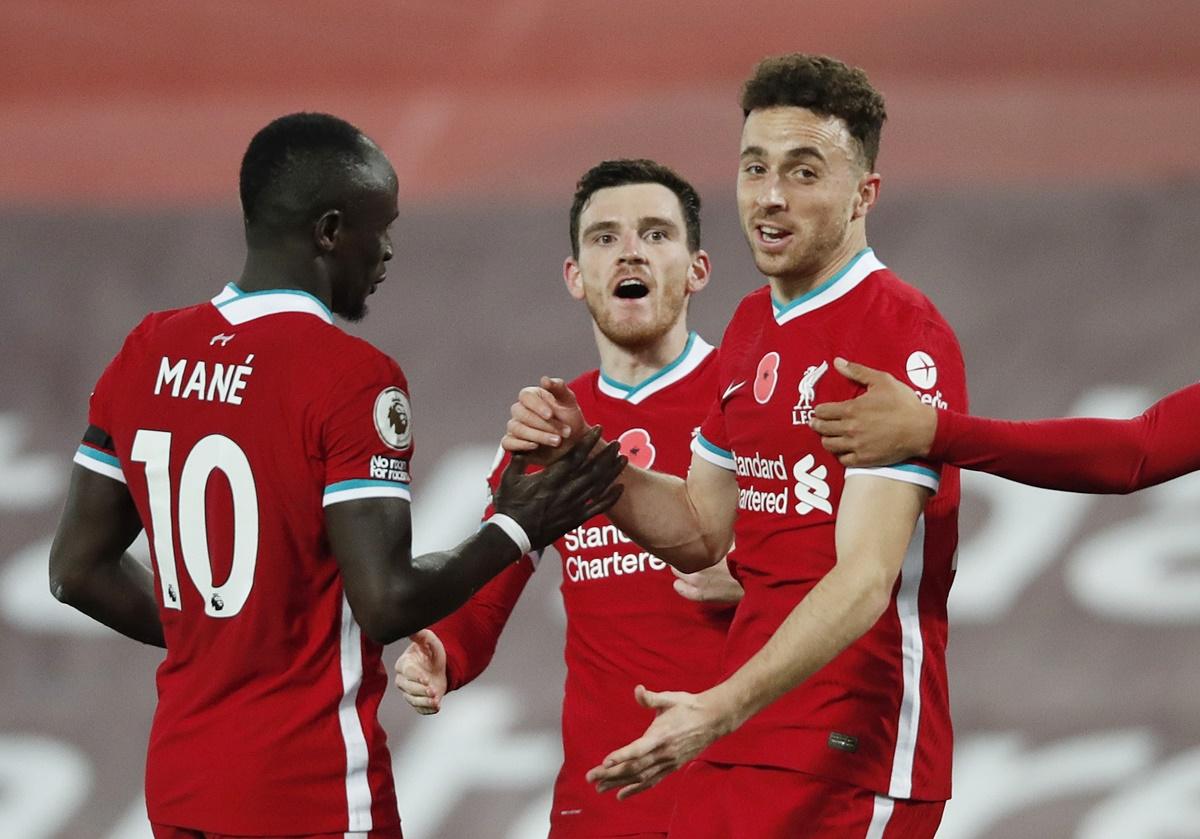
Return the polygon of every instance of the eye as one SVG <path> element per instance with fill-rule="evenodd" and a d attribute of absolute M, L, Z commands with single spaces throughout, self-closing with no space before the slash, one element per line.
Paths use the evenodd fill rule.
<path fill-rule="evenodd" d="M 645 234 L 645 238 L 649 241 L 654 242 L 663 242 L 669 240 L 666 231 L 659 229 L 652 229 Z"/>
<path fill-rule="evenodd" d="M 808 166 L 802 166 L 796 168 L 793 172 L 793 177 L 799 180 L 806 181 L 815 180 L 818 176 L 817 172 L 812 168 Z"/>
<path fill-rule="evenodd" d="M 766 173 L 766 167 L 760 163 L 756 162 L 747 163 L 743 168 L 743 172 L 748 175 L 759 176 Z"/>
<path fill-rule="evenodd" d="M 611 244 L 616 241 L 616 237 L 610 233 L 600 233 L 595 237 L 594 241 L 598 244 L 604 245 Z"/>

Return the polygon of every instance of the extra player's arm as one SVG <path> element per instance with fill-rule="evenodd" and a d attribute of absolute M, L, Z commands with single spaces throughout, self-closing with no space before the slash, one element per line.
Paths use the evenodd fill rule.
<path fill-rule="evenodd" d="M 365 498 L 329 504 L 325 509 L 326 525 L 331 546 L 341 568 L 347 599 L 364 633 L 383 645 L 410 634 L 453 612 L 487 581 L 521 557 L 525 549 L 495 523 L 490 523 L 452 549 L 413 557 L 411 553 L 411 521 L 409 501 L 401 498 Z M 503 475 L 495 500 L 496 511 L 522 526 L 533 548 L 541 548 L 572 527 L 608 509 L 621 492 L 612 483 L 625 463 L 613 444 L 588 458 L 600 435 L 585 435 L 568 456 L 541 472 L 525 476 L 523 458 L 516 458 Z"/>
<path fill-rule="evenodd" d="M 642 547 L 683 572 L 692 572 L 714 565 L 724 557 L 731 546 L 738 494 L 735 474 L 694 456 L 686 480 L 670 475 L 629 466 L 620 478 L 624 494 L 607 515 L 617 526 Z M 542 378 L 541 387 L 524 388 L 513 408 L 503 445 L 507 451 L 536 453 L 542 460 L 551 459 L 566 445 L 566 440 L 577 439 L 588 427 L 573 394 L 560 379 Z"/>
<path fill-rule="evenodd" d="M 845 465 L 879 465 L 917 455 L 1044 488 L 1091 493 L 1129 493 L 1200 469 L 1200 436 L 1196 432 L 1195 416 L 1200 415 L 1200 382 L 1170 394 L 1137 417 L 1126 420 L 1070 418 L 1029 421 L 1006 421 L 972 416 L 924 405 L 912 398 L 912 391 L 886 373 L 853 364 L 838 364 L 839 371 L 869 387 L 866 393 L 854 400 L 819 406 L 812 427 L 824 436 L 823 443 Z"/>
<path fill-rule="evenodd" d="M 49 573 L 51 590 L 56 598 L 130 638 L 159 647 L 166 646 L 155 597 L 153 573 L 125 551 L 143 528 L 137 510 L 125 484 L 77 465 L 73 469 L 66 501 L 50 553 Z"/>
<path fill-rule="evenodd" d="M 606 757 L 587 777 L 603 792 L 617 787 L 621 798 L 643 791 L 696 756 L 714 740 L 730 731 L 809 677 L 867 631 L 884 612 L 919 515 L 930 491 L 916 485 L 868 475 L 847 477 L 836 524 L 837 564 L 789 614 L 761 650 L 726 680 L 701 694 L 675 692 L 653 693 L 637 687 L 638 702 L 660 712 L 643 737 Z"/>
<path fill-rule="evenodd" d="M 396 684 L 406 700 L 418 713 L 430 714 L 439 712 L 445 692 L 459 688 L 478 677 L 492 660 L 498 640 L 518 600 L 533 572 L 533 566 L 527 557 L 506 568 L 479 590 L 460 608 L 428 629 L 418 632 L 396 662 Z"/>

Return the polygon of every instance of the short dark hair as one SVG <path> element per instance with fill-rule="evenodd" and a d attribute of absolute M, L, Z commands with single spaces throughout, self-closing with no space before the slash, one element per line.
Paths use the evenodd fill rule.
<path fill-rule="evenodd" d="M 358 128 L 335 116 L 321 113 L 294 113 L 276 119 L 260 130 L 252 139 L 241 161 L 239 184 L 242 207 L 247 227 L 262 222 L 277 226 L 305 220 L 294 216 L 309 214 L 336 189 L 330 178 L 331 172 L 346 172 L 364 164 L 373 145 Z"/>
<path fill-rule="evenodd" d="M 868 169 L 874 169 L 879 150 L 881 130 L 886 118 L 884 98 L 870 83 L 864 71 L 830 57 L 794 53 L 765 58 L 757 66 L 753 75 L 743 86 L 741 105 L 745 117 L 755 110 L 781 106 L 806 108 L 819 115 L 841 118 L 860 147 L 862 158 Z"/>
<path fill-rule="evenodd" d="M 594 193 L 606 188 L 647 183 L 661 184 L 673 192 L 679 200 L 684 218 L 688 249 L 694 253 L 700 249 L 701 231 L 700 213 L 701 203 L 699 195 L 693 186 L 670 168 L 655 161 L 647 159 L 617 159 L 604 161 L 588 170 L 577 183 L 570 211 L 570 234 L 572 254 L 577 260 L 580 252 L 579 229 L 580 217 L 584 208 Z"/>

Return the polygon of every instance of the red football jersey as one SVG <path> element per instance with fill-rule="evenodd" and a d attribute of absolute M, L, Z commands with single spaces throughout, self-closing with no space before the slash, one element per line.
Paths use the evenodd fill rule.
<path fill-rule="evenodd" d="M 891 797 L 936 800 L 949 798 L 952 742 L 944 656 L 947 633 L 946 602 L 954 571 L 959 489 L 956 470 L 938 468 L 922 461 L 869 470 L 843 469 L 808 425 L 815 403 L 853 398 L 862 389 L 830 369 L 836 355 L 891 372 L 911 385 L 923 402 L 965 410 L 966 388 L 960 348 L 950 328 L 927 298 L 892 275 L 867 248 L 831 280 L 787 305 L 777 304 L 766 287 L 745 297 L 729 325 L 720 352 L 721 397 L 692 446 L 697 455 L 737 474 L 736 572 L 746 591 L 730 631 L 724 665 L 729 674 L 754 655 L 804 596 L 836 564 L 835 519 L 846 476 L 862 472 L 936 489 L 918 524 L 886 612 L 872 629 L 809 679 L 711 747 L 703 756 L 710 761 L 791 768 L 858 785 Z"/>
<path fill-rule="evenodd" d="M 159 700 L 150 737 L 145 793 L 151 821 L 230 835 L 290 835 L 385 829 L 399 824 L 386 738 L 376 712 L 387 683 L 379 646 L 362 635 L 344 595 L 340 571 L 326 538 L 322 506 L 371 496 L 408 499 L 412 430 L 407 384 L 399 367 L 377 349 L 334 326 L 329 310 L 313 296 L 297 291 L 241 292 L 232 284 L 209 303 L 149 316 L 134 330 L 102 376 L 91 399 L 88 433 L 74 461 L 127 484 L 150 540 L 167 651 L 157 675 Z"/>
<path fill-rule="evenodd" d="M 667 832 L 679 777 L 673 774 L 653 789 L 624 802 L 597 794 L 584 775 L 606 755 L 640 736 L 655 715 L 635 703 L 633 692 L 639 682 L 654 690 L 702 691 L 716 683 L 720 672 L 720 655 L 733 608 L 689 602 L 673 590 L 674 576 L 666 563 L 637 546 L 602 515 L 565 534 L 555 545 L 563 566 L 562 592 L 567 620 L 565 655 L 567 672 L 562 713 L 564 763 L 556 780 L 551 822 L 574 836 Z M 634 465 L 683 477 L 690 465 L 690 441 L 717 394 L 716 351 L 693 333 L 679 359 L 631 389 L 594 370 L 569 383 L 588 421 L 602 425 L 607 439 L 620 439 L 623 452 Z M 501 630 L 533 570 L 533 556 L 502 572 L 455 614 L 432 627 L 447 646 L 449 686 L 456 688 L 476 677 L 488 663 Z M 494 488 L 505 462 L 494 471 L 490 483 Z"/>

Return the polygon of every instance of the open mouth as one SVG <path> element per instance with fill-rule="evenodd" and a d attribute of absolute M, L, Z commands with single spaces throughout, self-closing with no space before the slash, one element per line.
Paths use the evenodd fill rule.
<path fill-rule="evenodd" d="M 784 241 L 791 235 L 790 231 L 775 227 L 771 225 L 758 225 L 756 229 L 762 241 L 767 244 L 776 244 Z"/>
<path fill-rule="evenodd" d="M 646 284 L 640 280 L 635 278 L 627 278 L 619 282 L 614 292 L 615 296 L 621 299 L 639 299 L 643 298 L 649 294 L 649 290 Z"/>

